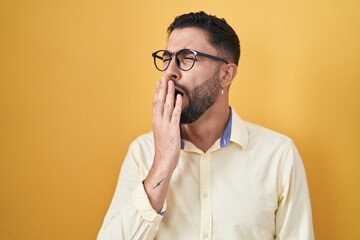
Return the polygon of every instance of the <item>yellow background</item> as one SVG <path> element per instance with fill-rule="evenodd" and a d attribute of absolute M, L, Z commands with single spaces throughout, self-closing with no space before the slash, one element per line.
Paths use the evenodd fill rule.
<path fill-rule="evenodd" d="M 360 146 L 360 0 L 298 1 L 246 1 L 230 0 L 218 1 L 208 0 L 156 1 L 82 0 L 40 1 L 0 0 L 0 215 L 0 238 L 9 240 L 28 239 L 95 239 L 112 197 L 120 168 L 129 143 L 138 135 L 151 130 L 152 100 L 156 81 L 161 77 L 152 64 L 151 53 L 165 46 L 167 27 L 176 15 L 191 11 L 203 10 L 227 19 L 237 32 L 241 40 L 242 52 L 238 75 L 231 89 L 231 104 L 243 118 L 284 133 L 294 139 L 302 156 L 307 172 L 313 210 L 314 224 L 317 239 L 360 239 Z"/>

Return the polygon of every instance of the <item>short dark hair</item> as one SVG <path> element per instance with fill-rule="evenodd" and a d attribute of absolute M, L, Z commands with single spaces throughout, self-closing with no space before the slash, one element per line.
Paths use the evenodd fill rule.
<path fill-rule="evenodd" d="M 239 60 L 240 56 L 240 43 L 239 39 L 237 35 L 231 26 L 227 23 L 225 19 L 210 15 L 202 11 L 194 13 L 193 12 L 181 15 L 176 17 L 173 22 L 168 28 L 167 31 L 169 35 L 176 29 L 179 29 L 189 27 L 193 27 L 198 28 L 207 32 L 210 44 L 214 47 L 221 53 L 225 55 L 224 57 L 231 57 L 233 62 L 238 65 Z"/>

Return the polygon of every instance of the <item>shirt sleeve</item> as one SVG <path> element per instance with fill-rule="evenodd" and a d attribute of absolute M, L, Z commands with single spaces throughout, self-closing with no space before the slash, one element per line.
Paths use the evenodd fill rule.
<path fill-rule="evenodd" d="M 300 156 L 293 142 L 289 142 L 284 151 L 280 169 L 279 185 L 278 208 L 276 212 L 276 240 L 313 240 L 314 238 L 310 198 L 305 170 Z"/>
<path fill-rule="evenodd" d="M 150 240 L 154 239 L 156 235 L 163 217 L 162 214 L 158 214 L 152 207 L 142 183 L 145 177 L 145 172 L 138 158 L 142 157 L 140 152 L 136 151 L 137 145 L 133 143 L 130 147 L 122 166 L 119 178 L 113 198 L 101 228 L 98 234 L 97 240 L 120 240 L 133 239 Z M 166 208 L 166 204 L 165 204 L 161 212 L 164 212 Z"/>

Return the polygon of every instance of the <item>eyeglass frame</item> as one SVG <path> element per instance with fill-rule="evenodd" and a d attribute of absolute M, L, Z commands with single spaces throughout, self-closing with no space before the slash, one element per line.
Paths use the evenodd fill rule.
<path fill-rule="evenodd" d="M 171 52 L 167 50 L 159 50 L 152 53 L 152 56 L 154 60 L 154 64 L 157 70 L 162 71 L 160 72 L 167 70 L 168 68 L 169 67 L 174 55 L 175 55 L 175 62 L 179 69 L 183 71 L 188 71 L 192 69 L 197 59 L 195 58 L 198 56 L 200 56 L 212 59 L 212 60 L 224 62 L 224 63 L 228 64 L 230 63 L 226 60 L 222 58 L 212 55 L 197 51 L 196 50 L 188 49 L 184 48 L 186 49 L 182 49 L 176 52 Z M 190 51 L 194 54 L 194 58 L 193 63 L 189 69 L 185 70 L 180 67 L 180 61 L 177 57 L 179 52 L 186 51 L 186 50 Z M 161 51 L 169 53 L 170 57 L 170 59 L 168 64 L 165 68 L 161 70 L 157 65 L 156 62 L 156 58 L 163 60 L 162 57 L 158 56 L 157 57 L 157 53 L 161 52 Z"/>

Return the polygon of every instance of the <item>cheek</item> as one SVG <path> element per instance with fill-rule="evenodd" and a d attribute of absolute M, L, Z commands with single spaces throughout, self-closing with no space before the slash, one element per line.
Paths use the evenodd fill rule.
<path fill-rule="evenodd" d="M 188 93 L 189 95 L 191 91 L 196 85 L 197 78 L 194 75 L 190 74 L 183 74 L 181 78 L 176 82 L 178 86 L 182 88 L 185 92 L 186 96 Z M 185 90 L 186 88 L 186 92 Z"/>
<path fill-rule="evenodd" d="M 194 68 L 188 71 L 184 72 L 183 72 L 180 84 L 181 84 L 191 91 L 195 87 L 202 84 L 203 83 L 208 79 L 212 77 L 211 71 L 204 69 L 201 67 L 196 67 L 196 63 L 194 67 Z"/>

